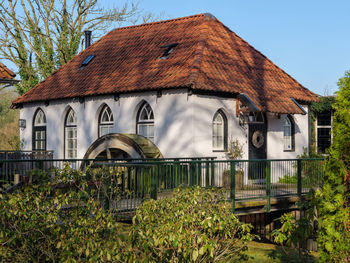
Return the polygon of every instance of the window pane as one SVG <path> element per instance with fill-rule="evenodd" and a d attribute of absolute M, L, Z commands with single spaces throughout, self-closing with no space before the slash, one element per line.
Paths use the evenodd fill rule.
<path fill-rule="evenodd" d="M 286 117 L 285 118 L 283 124 L 283 138 L 284 150 L 293 150 L 293 140 L 292 125 L 291 121 L 288 116 Z"/>
<path fill-rule="evenodd" d="M 330 147 L 331 143 L 331 129 L 329 128 L 318 128 L 317 131 L 317 141 L 318 151 L 322 153 L 325 153 L 326 149 Z"/>
<path fill-rule="evenodd" d="M 154 125 L 152 124 L 139 124 L 138 127 L 138 134 L 147 138 L 153 141 L 154 137 Z"/>
<path fill-rule="evenodd" d="M 101 116 L 100 123 L 109 123 L 113 122 L 113 115 L 109 107 L 107 106 L 106 105 L 102 112 Z"/>
<path fill-rule="evenodd" d="M 44 126 L 46 124 L 46 120 L 44 112 L 41 110 L 40 110 L 36 113 L 34 123 L 34 126 Z"/>
<path fill-rule="evenodd" d="M 108 134 L 113 133 L 113 125 L 101 125 L 100 128 L 100 136 L 102 136 Z"/>
<path fill-rule="evenodd" d="M 77 121 L 75 114 L 75 113 L 71 108 L 68 113 L 66 121 L 66 125 L 76 125 Z"/>
<path fill-rule="evenodd" d="M 213 148 L 217 150 L 223 150 L 224 148 L 224 126 L 222 122 L 214 122 L 213 125 Z M 220 119 L 222 120 L 221 116 Z M 217 117 L 216 120 L 218 119 Z"/>
<path fill-rule="evenodd" d="M 331 124 L 331 111 L 327 111 L 319 113 L 317 115 L 317 125 L 322 126 L 330 126 Z"/>
<path fill-rule="evenodd" d="M 66 140 L 65 144 L 66 150 L 66 158 L 76 158 L 77 146 L 77 128 L 75 127 L 66 127 Z"/>

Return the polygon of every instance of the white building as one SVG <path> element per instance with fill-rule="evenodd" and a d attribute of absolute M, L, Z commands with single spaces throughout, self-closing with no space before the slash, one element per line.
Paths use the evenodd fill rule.
<path fill-rule="evenodd" d="M 227 158 L 227 150 L 231 138 L 243 144 L 243 159 L 294 158 L 309 147 L 310 128 L 309 117 L 309 105 L 311 101 L 317 101 L 317 97 L 230 30 L 209 13 L 194 16 L 115 29 L 87 48 L 41 83 L 13 102 L 13 107 L 21 108 L 20 118 L 26 121 L 26 128 L 21 128 L 21 138 L 24 142 L 24 150 L 54 150 L 55 158 L 94 158 L 99 155 L 111 157 L 191 157 L 212 156 L 220 159 Z"/>

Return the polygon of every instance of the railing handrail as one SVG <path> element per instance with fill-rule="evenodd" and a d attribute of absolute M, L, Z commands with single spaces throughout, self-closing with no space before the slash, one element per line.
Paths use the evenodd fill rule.
<path fill-rule="evenodd" d="M 189 161 L 193 161 L 210 160 L 214 160 L 217 158 L 215 157 L 180 157 L 178 158 L 129 158 L 125 158 L 123 159 L 119 158 L 99 159 L 66 159 L 62 158 L 52 159 L 0 159 L 0 162 L 6 161 L 17 162 L 27 162 L 44 161 L 48 161 L 53 162 L 51 161 L 62 162 L 84 162 L 84 161 L 88 162 L 95 161 L 95 162 L 100 161 L 147 161 L 168 161 L 166 160 L 173 161 L 185 161 L 183 160 Z"/>
<path fill-rule="evenodd" d="M 221 160 L 213 159 L 216 157 L 204 157 L 200 158 L 170 158 L 154 159 L 150 158 L 144 159 L 0 159 L 0 162 L 72 162 L 70 163 L 79 162 L 101 162 L 120 161 L 124 161 L 121 164 L 125 163 L 129 161 L 137 161 L 138 165 L 143 163 L 146 164 L 169 163 L 180 162 L 184 163 L 188 162 L 195 163 L 209 162 L 220 163 L 228 163 L 233 162 L 237 163 L 242 162 L 263 162 L 270 161 L 274 162 L 281 161 L 296 161 L 300 160 L 305 161 L 317 161 L 315 160 L 323 161 L 325 158 L 306 158 L 284 159 L 253 159 L 231 160 Z M 109 163 L 112 164 L 118 164 L 116 163 Z"/>

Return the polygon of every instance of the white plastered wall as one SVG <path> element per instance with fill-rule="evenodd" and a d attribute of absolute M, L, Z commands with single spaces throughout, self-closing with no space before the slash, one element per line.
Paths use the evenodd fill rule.
<path fill-rule="evenodd" d="M 283 123 L 287 115 L 284 114 L 280 115 L 268 114 L 267 145 L 267 159 L 294 159 L 303 154 L 305 150 L 308 153 L 309 141 L 309 107 L 306 105 L 302 105 L 307 114 L 303 115 L 299 114 L 291 115 L 293 119 L 294 123 L 294 132 L 295 147 L 293 151 L 284 151 L 283 132 Z M 283 161 L 271 162 L 271 182 L 273 183 L 278 182 L 278 178 L 286 175 L 291 176 L 295 175 L 296 171 L 296 161 L 293 165 L 287 163 Z"/>
<path fill-rule="evenodd" d="M 87 97 L 82 103 L 75 99 L 53 101 L 47 106 L 43 103 L 26 104 L 20 111 L 21 119 L 26 119 L 27 127 L 20 132 L 23 140 L 23 150 L 32 150 L 32 131 L 33 115 L 39 106 L 44 112 L 47 120 L 47 150 L 54 150 L 54 158 L 64 158 L 64 122 L 66 113 L 69 107 L 72 107 L 76 114 L 78 123 L 77 128 L 78 144 L 78 158 L 82 158 L 88 148 L 98 138 L 98 116 L 103 105 L 107 104 L 112 110 L 115 124 L 114 129 L 115 133 L 136 133 L 136 119 L 137 111 L 144 100 L 148 102 L 154 111 L 155 123 L 155 143 L 165 157 L 215 157 L 219 159 L 226 159 L 226 152 L 214 152 L 212 146 L 212 121 L 216 112 L 220 109 L 225 113 L 228 123 L 228 139 L 237 139 L 243 146 L 243 159 L 248 159 L 247 129 L 240 127 L 235 111 L 236 107 L 236 99 L 194 94 L 190 95 L 184 90 L 171 90 L 162 92 L 162 96 L 158 97 L 156 92 L 149 92 L 125 94 L 120 95 L 119 99 L 115 100 L 113 95 L 93 97 Z M 308 123 L 308 115 L 294 115 L 295 125 L 295 152 L 283 152 L 283 119 L 285 115 L 278 116 L 268 113 L 267 157 L 271 159 L 282 158 L 293 158 L 303 153 L 303 147 L 308 147 L 309 128 Z M 307 111 L 309 107 L 303 106 Z"/>

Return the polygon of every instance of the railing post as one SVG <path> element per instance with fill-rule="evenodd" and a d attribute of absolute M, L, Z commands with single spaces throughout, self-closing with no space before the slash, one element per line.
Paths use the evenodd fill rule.
<path fill-rule="evenodd" d="M 197 185 L 201 187 L 202 187 L 202 162 L 200 158 L 197 159 L 198 162 L 196 167 L 197 167 L 196 171 L 197 175 Z"/>
<path fill-rule="evenodd" d="M 269 212 L 271 208 L 271 161 L 269 160 L 265 160 L 266 164 L 266 193 L 267 199 L 266 212 Z"/>
<path fill-rule="evenodd" d="M 211 163 L 211 187 L 214 187 L 215 185 L 215 163 L 214 160 L 213 162 L 214 158 L 211 158 L 212 162 Z"/>
<path fill-rule="evenodd" d="M 179 184 L 181 184 L 180 181 L 180 164 L 179 159 L 175 159 L 175 186 L 174 184 L 175 188 L 178 187 Z"/>
<path fill-rule="evenodd" d="M 298 159 L 297 162 L 297 194 L 299 198 L 301 198 L 302 192 L 302 159 Z"/>
<path fill-rule="evenodd" d="M 209 187 L 209 163 L 207 159 L 206 164 L 206 173 L 205 177 L 206 177 L 205 187 Z"/>
<path fill-rule="evenodd" d="M 235 163 L 234 161 L 230 161 L 230 198 L 232 201 L 232 213 L 236 212 L 235 211 L 235 179 Z"/>
<path fill-rule="evenodd" d="M 41 160 L 39 160 L 38 164 L 38 168 L 41 170 L 43 170 L 43 161 Z"/>
<path fill-rule="evenodd" d="M 151 192 L 150 194 L 152 199 L 157 200 L 157 191 L 155 173 L 152 172 L 151 175 Z M 159 172 L 159 169 L 158 170 Z"/>
<path fill-rule="evenodd" d="M 195 177 L 195 163 L 194 165 L 193 160 L 191 160 L 190 163 L 190 186 L 192 187 L 194 185 Z"/>

